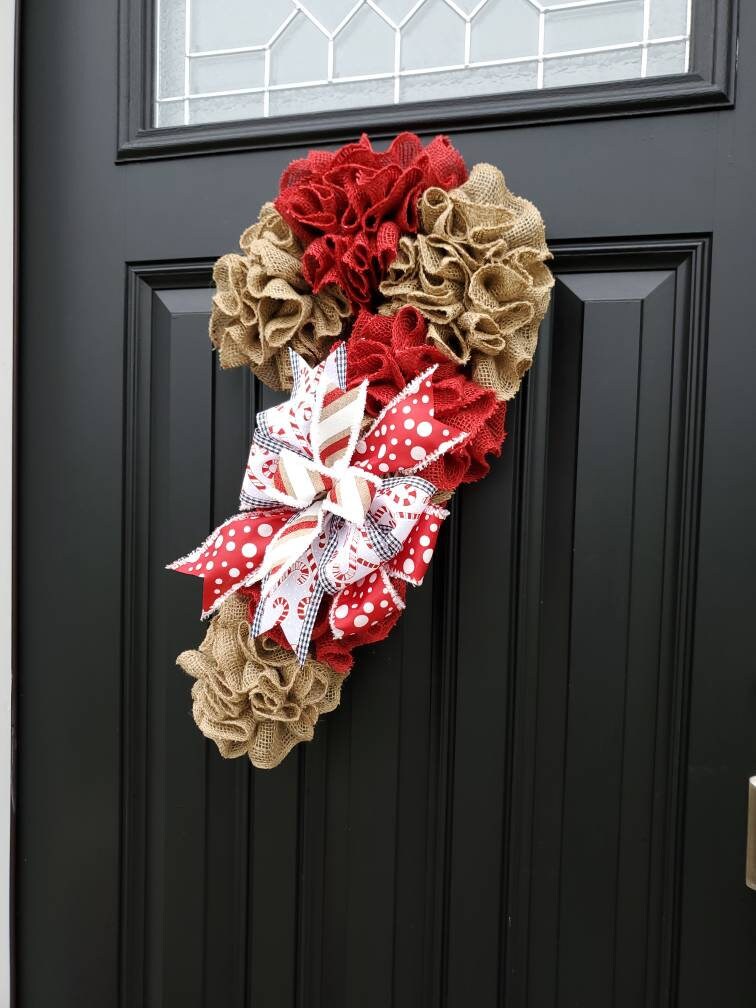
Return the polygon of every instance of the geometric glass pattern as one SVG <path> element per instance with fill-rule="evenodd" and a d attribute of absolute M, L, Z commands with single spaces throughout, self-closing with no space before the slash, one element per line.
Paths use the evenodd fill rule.
<path fill-rule="evenodd" d="M 690 63 L 691 0 L 331 0 L 156 0 L 156 82 L 154 126 L 172 126 L 250 119 L 508 92 L 685 73 Z"/>

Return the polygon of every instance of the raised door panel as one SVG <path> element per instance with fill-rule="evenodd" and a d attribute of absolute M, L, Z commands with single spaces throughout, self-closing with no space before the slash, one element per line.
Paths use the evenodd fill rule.
<path fill-rule="evenodd" d="M 689 681 L 700 425 L 702 416 L 701 371 L 709 242 L 684 242 L 652 242 L 559 251 L 555 299 L 528 394 L 529 444 L 524 447 L 523 558 L 517 670 L 511 886 L 511 944 L 508 965 L 513 1004 L 623 1006 L 666 1004 L 674 991 L 685 779 L 687 698 Z"/>
<path fill-rule="evenodd" d="M 165 564 L 182 554 L 235 509 L 255 411 L 273 403 L 275 396 L 241 370 L 221 372 L 206 340 L 211 297 L 209 264 L 177 263 L 129 268 L 125 416 L 127 528 L 125 538 L 122 924 L 123 928 L 122 989 L 125 1005 L 365 1004 L 418 1004 L 442 946 L 425 943 L 434 909 L 444 847 L 436 842 L 437 822 L 445 822 L 446 778 L 440 779 L 437 752 L 449 750 L 448 723 L 455 634 L 456 552 L 447 546 L 432 577 L 414 595 L 402 624 L 381 647 L 364 649 L 337 712 L 319 721 L 315 742 L 298 748 L 274 771 L 255 772 L 247 760 L 225 761 L 199 733 L 190 716 L 190 681 L 175 665 L 175 655 L 200 641 L 199 583 L 164 571 Z"/>

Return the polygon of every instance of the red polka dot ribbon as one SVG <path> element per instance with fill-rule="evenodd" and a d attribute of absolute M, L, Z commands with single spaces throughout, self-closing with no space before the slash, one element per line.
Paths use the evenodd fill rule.
<path fill-rule="evenodd" d="M 259 568 L 271 538 L 283 528 L 290 516 L 289 509 L 277 508 L 242 513 L 229 519 L 216 529 L 203 544 L 185 557 L 169 565 L 169 569 L 203 578 L 203 618 L 214 612 L 228 596 L 241 587 L 253 581 L 255 573 Z"/>

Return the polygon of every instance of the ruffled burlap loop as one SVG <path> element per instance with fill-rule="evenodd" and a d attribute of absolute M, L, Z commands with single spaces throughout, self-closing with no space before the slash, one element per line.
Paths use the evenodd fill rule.
<path fill-rule="evenodd" d="M 257 221 L 246 229 L 240 239 L 240 246 L 246 255 L 250 256 L 252 244 L 256 241 L 263 239 L 265 244 L 273 248 L 277 248 L 287 253 L 297 255 L 301 250 L 301 246 L 292 233 L 291 229 L 275 208 L 274 204 L 269 201 L 262 205 Z"/>
<path fill-rule="evenodd" d="M 261 208 L 259 220 L 245 231 L 239 242 L 244 255 L 229 253 L 216 262 L 213 273 L 216 289 L 210 323 L 210 339 L 219 352 L 221 367 L 249 366 L 260 379 L 274 389 L 289 389 L 292 381 L 288 355 L 289 346 L 311 364 L 316 364 L 326 356 L 351 312 L 346 299 L 335 286 L 324 287 L 316 296 L 302 277 L 302 246 L 271 202 Z"/>
<path fill-rule="evenodd" d="M 427 337 L 430 342 L 449 357 L 456 364 L 464 366 L 470 362 L 471 352 L 469 344 L 460 327 L 453 324 L 446 325 L 430 323 L 428 327 Z"/>
<path fill-rule="evenodd" d="M 489 316 L 500 325 L 504 333 L 510 332 L 531 321 L 534 314 L 534 309 L 531 303 L 524 299 L 528 293 L 527 284 L 517 271 L 511 269 L 504 263 L 487 263 L 475 272 L 468 286 L 467 296 L 472 309 Z"/>
<path fill-rule="evenodd" d="M 253 297 L 259 297 L 270 283 L 278 282 L 290 297 L 290 288 L 300 293 L 308 291 L 300 273 L 300 260 L 263 240 L 255 240 L 250 247 L 247 282 L 248 293 Z"/>
<path fill-rule="evenodd" d="M 247 755 L 258 768 L 271 768 L 279 764 L 297 743 L 311 740 L 319 716 L 338 707 L 343 677 L 327 665 L 309 657 L 301 669 L 294 654 L 264 637 L 252 639 L 248 620 L 248 599 L 234 594 L 222 606 L 212 621 L 199 649 L 184 652 L 177 657 L 177 664 L 196 680 L 192 688 L 194 719 L 203 734 L 215 742 L 222 756 L 229 758 Z"/>
<path fill-rule="evenodd" d="M 488 356 L 497 356 L 506 350 L 506 341 L 500 323 L 493 318 L 491 314 L 484 312 L 469 311 L 460 316 L 459 326 L 464 334 L 464 343 L 473 351 L 479 351 Z"/>
<path fill-rule="evenodd" d="M 453 233 L 449 223 L 449 219 L 453 212 L 453 204 L 447 191 L 438 187 L 430 187 L 422 193 L 419 203 L 419 217 L 423 231 L 427 234 L 433 233 L 439 222 L 439 233 Z"/>
<path fill-rule="evenodd" d="M 379 307 L 379 314 L 392 315 L 406 302 L 419 310 L 429 322 L 441 325 L 449 325 L 465 310 L 460 298 L 468 276 L 460 259 L 432 237 L 418 235 L 416 239 L 402 238 L 399 245 L 399 256 L 389 269 L 381 288 L 384 293 L 391 292 L 391 300 Z"/>
<path fill-rule="evenodd" d="M 478 262 L 474 256 L 466 254 L 464 247 L 455 248 L 444 237 L 437 235 L 422 236 L 418 238 L 419 266 L 426 278 L 426 282 L 432 285 L 450 287 L 455 284 L 465 284 L 471 275 L 477 268 Z"/>
<path fill-rule="evenodd" d="M 505 206 L 506 188 L 501 175 L 502 186 L 498 185 L 498 180 L 490 187 L 491 200 L 480 199 L 485 192 L 485 186 L 480 186 L 482 174 L 479 170 L 475 179 L 472 174 L 483 166 L 474 166 L 469 181 L 450 193 L 442 190 L 429 190 L 424 193 L 420 203 L 420 217 L 425 233 L 454 238 L 474 245 L 485 246 L 500 240 L 503 232 L 512 226 L 515 216 L 513 209 Z"/>
<path fill-rule="evenodd" d="M 477 164 L 464 184 L 449 192 L 433 187 L 424 191 L 419 204 L 420 233 L 414 238 L 405 236 L 380 288 L 387 300 L 380 313 L 393 314 L 406 304 L 416 307 L 429 321 L 428 338 L 458 363 L 469 364 L 473 380 L 494 391 L 499 399 L 510 399 L 518 392 L 522 377 L 532 363 L 540 324 L 548 307 L 553 278 L 545 263 L 552 257 L 545 243 L 545 230 L 538 210 L 528 201 L 509 193 L 503 174 L 493 165 Z"/>

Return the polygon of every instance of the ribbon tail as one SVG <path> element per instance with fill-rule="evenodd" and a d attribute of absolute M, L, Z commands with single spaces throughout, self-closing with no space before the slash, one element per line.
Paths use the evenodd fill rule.
<path fill-rule="evenodd" d="M 255 637 L 270 630 L 279 625 L 289 645 L 302 665 L 306 659 L 313 630 L 324 593 L 317 574 L 317 559 L 311 548 L 288 574 L 277 584 L 264 584 L 262 594 L 253 618 L 252 632 Z"/>
<path fill-rule="evenodd" d="M 321 584 L 317 583 L 313 586 L 313 591 L 308 605 L 297 642 L 290 641 L 299 661 L 300 667 L 304 665 L 307 656 L 312 634 L 324 592 Z"/>

